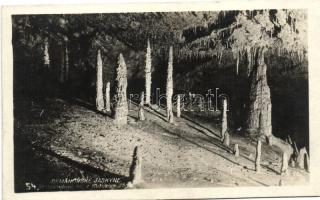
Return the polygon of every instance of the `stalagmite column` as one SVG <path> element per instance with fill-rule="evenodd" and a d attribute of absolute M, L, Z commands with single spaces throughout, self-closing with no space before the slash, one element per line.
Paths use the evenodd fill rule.
<path fill-rule="evenodd" d="M 104 107 L 103 92 L 103 86 L 102 69 L 102 61 L 101 54 L 100 50 L 98 50 L 97 59 L 97 64 L 96 71 L 97 69 L 96 86 L 96 108 L 98 111 L 102 111 Z"/>
<path fill-rule="evenodd" d="M 49 69 L 50 65 L 50 61 L 49 50 L 48 51 L 49 47 L 48 48 L 49 45 L 47 39 L 45 40 L 44 53 L 44 65 L 48 67 Z"/>
<path fill-rule="evenodd" d="M 180 118 L 181 116 L 181 98 L 179 93 L 177 96 L 177 117 Z"/>
<path fill-rule="evenodd" d="M 305 162 L 305 169 L 308 173 L 310 170 L 310 162 L 309 157 L 307 152 L 305 155 L 305 160 L 304 158 Z"/>
<path fill-rule="evenodd" d="M 267 66 L 264 62 L 264 51 L 262 48 L 259 52 L 259 56 L 257 68 L 253 72 L 251 83 L 250 93 L 249 100 L 249 109 L 247 121 L 247 129 L 249 133 L 255 135 L 263 136 L 267 137 L 269 144 L 272 144 L 272 133 L 271 114 L 272 108 L 270 94 L 270 89 L 267 82 Z"/>
<path fill-rule="evenodd" d="M 256 150 L 255 164 L 255 168 L 256 172 L 260 172 L 261 170 L 260 162 L 261 160 L 261 140 L 259 139 L 257 143 Z"/>
<path fill-rule="evenodd" d="M 281 173 L 282 174 L 287 174 L 288 166 L 288 157 L 286 153 L 287 152 L 283 152 L 282 158 Z"/>
<path fill-rule="evenodd" d="M 204 111 L 204 102 L 203 104 L 204 101 L 201 95 L 198 102 L 198 106 L 200 110 L 200 111 Z"/>
<path fill-rule="evenodd" d="M 146 98 L 146 102 L 144 102 L 148 105 L 152 104 L 151 103 L 150 96 L 151 98 L 151 65 L 152 61 L 151 56 L 151 52 L 150 43 L 148 39 L 146 58 L 145 73 L 145 86 Z"/>
<path fill-rule="evenodd" d="M 67 45 L 66 44 L 65 51 L 65 81 L 68 81 L 69 79 L 69 58 Z"/>
<path fill-rule="evenodd" d="M 132 165 L 131 165 L 129 173 L 129 178 L 132 180 L 128 183 L 128 187 L 131 188 L 136 186 L 142 183 L 143 182 L 142 173 L 142 159 L 140 153 L 140 152 L 137 146 L 136 146 L 134 150 Z"/>
<path fill-rule="evenodd" d="M 273 144 L 272 126 L 272 108 L 271 103 L 267 105 L 266 116 L 266 121 L 263 117 L 262 119 L 264 119 L 260 121 L 264 122 L 260 125 L 260 129 L 262 130 L 261 134 L 264 134 L 266 136 L 268 144 L 272 146 Z M 271 102 L 271 97 L 270 100 Z"/>
<path fill-rule="evenodd" d="M 230 143 L 230 140 L 229 133 L 226 131 L 224 135 L 223 144 L 228 147 L 229 147 Z"/>
<path fill-rule="evenodd" d="M 189 92 L 189 103 L 188 107 L 189 111 L 194 111 L 193 108 L 193 97 L 192 99 L 193 96 L 191 92 Z"/>
<path fill-rule="evenodd" d="M 308 163 L 308 160 L 305 159 L 308 159 L 307 151 L 305 147 L 304 147 L 300 149 L 299 154 L 297 160 L 297 164 L 300 169 L 305 169 L 305 165 L 309 164 Z"/>
<path fill-rule="evenodd" d="M 235 144 L 234 149 L 234 151 L 235 157 L 239 157 L 240 152 L 239 154 L 239 148 L 238 144 Z"/>
<path fill-rule="evenodd" d="M 106 86 L 105 97 L 105 109 L 106 111 L 110 111 L 110 82 L 107 82 Z"/>
<path fill-rule="evenodd" d="M 280 179 L 278 185 L 281 186 L 283 185 L 283 183 L 282 179 Z"/>
<path fill-rule="evenodd" d="M 142 90 L 140 98 L 139 111 L 139 119 L 140 121 L 144 121 L 145 120 L 144 111 L 144 107 L 143 109 L 144 105 L 144 93 Z"/>
<path fill-rule="evenodd" d="M 118 66 L 116 71 L 116 75 L 115 92 L 116 100 L 114 110 L 114 117 L 115 123 L 120 125 L 127 124 L 128 107 L 127 100 L 127 68 L 122 54 L 120 54 L 118 58 Z"/>
<path fill-rule="evenodd" d="M 173 49 L 171 45 L 169 52 L 169 59 L 168 63 L 167 78 L 166 91 L 167 115 L 167 119 L 169 123 L 173 123 L 173 117 L 172 104 L 173 86 Z"/>
<path fill-rule="evenodd" d="M 296 165 L 296 163 L 294 162 L 296 162 L 294 158 L 290 158 L 289 161 L 289 165 L 294 168 Z"/>
<path fill-rule="evenodd" d="M 228 127 L 227 122 L 227 100 L 225 97 L 223 100 L 223 104 L 222 119 L 222 123 L 221 136 L 221 140 L 223 141 L 225 137 L 225 135 L 227 132 L 227 125 Z"/>

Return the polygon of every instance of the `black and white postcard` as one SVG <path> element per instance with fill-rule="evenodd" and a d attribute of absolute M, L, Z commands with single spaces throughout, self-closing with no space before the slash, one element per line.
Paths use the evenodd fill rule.
<path fill-rule="evenodd" d="M 2 66 L 4 199 L 106 199 L 225 198 L 319 195 L 319 106 L 319 93 L 317 89 L 319 78 L 319 4 L 312 1 L 294 1 L 291 5 L 272 1 L 257 1 L 229 2 L 221 3 L 180 3 L 85 5 L 4 7 L 2 15 Z"/>

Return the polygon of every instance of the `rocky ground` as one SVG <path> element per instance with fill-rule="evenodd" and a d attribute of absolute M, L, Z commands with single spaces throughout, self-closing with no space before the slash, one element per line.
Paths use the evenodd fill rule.
<path fill-rule="evenodd" d="M 153 106 L 145 111 L 146 121 L 138 121 L 137 108 L 132 102 L 128 125 L 123 127 L 114 126 L 109 112 L 105 114 L 94 111 L 93 105 L 77 100 L 48 99 L 40 105 L 36 103 L 21 105 L 15 109 L 15 180 L 17 192 L 34 191 L 75 190 L 110 189 L 125 189 L 129 179 L 129 169 L 131 165 L 134 147 L 138 146 L 140 150 L 142 159 L 142 169 L 144 183 L 140 187 L 147 188 L 170 187 L 205 187 L 238 186 L 266 186 L 304 184 L 308 182 L 309 174 L 303 170 L 290 167 L 288 175 L 280 175 L 281 159 L 283 148 L 279 145 L 271 147 L 264 143 L 262 145 L 262 169 L 260 173 L 256 173 L 254 169 L 255 147 L 256 141 L 231 132 L 230 148 L 223 146 L 219 137 L 220 123 L 218 119 L 211 122 L 198 118 L 184 115 L 180 118 L 175 118 L 174 124 L 167 123 L 165 119 L 165 111 Z M 240 157 L 236 158 L 232 152 L 234 144 L 239 144 Z"/>

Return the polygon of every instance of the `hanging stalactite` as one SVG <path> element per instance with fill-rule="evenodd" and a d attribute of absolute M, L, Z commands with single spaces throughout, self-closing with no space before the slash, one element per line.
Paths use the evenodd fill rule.
<path fill-rule="evenodd" d="M 252 57 L 251 48 L 249 47 L 246 48 L 247 55 L 247 59 L 248 63 L 247 68 L 247 76 L 249 77 L 251 73 L 253 63 L 252 65 Z"/>

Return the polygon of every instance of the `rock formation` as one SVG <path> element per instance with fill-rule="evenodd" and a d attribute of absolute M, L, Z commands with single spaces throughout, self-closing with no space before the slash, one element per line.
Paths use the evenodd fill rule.
<path fill-rule="evenodd" d="M 251 84 L 249 100 L 249 114 L 247 120 L 247 129 L 249 133 L 254 135 L 256 134 L 260 136 L 262 135 L 267 137 L 269 144 L 272 144 L 272 130 L 271 117 L 271 113 L 272 105 L 271 107 L 270 89 L 267 82 L 267 66 L 264 62 L 263 50 L 260 50 L 259 63 L 258 61 L 257 67 L 253 73 Z"/>
<path fill-rule="evenodd" d="M 255 165 L 255 170 L 256 172 L 260 172 L 261 170 L 260 162 L 261 160 L 261 140 L 258 140 L 257 143 L 256 150 Z"/>
<path fill-rule="evenodd" d="M 229 147 L 230 143 L 230 140 L 229 133 L 226 131 L 224 135 L 223 144 L 228 147 Z"/>
<path fill-rule="evenodd" d="M 308 170 L 309 166 L 308 165 L 309 163 L 307 151 L 305 147 L 304 147 L 300 149 L 297 159 L 297 164 L 300 169 L 304 169 Z"/>
<path fill-rule="evenodd" d="M 139 111 L 139 116 L 138 116 L 140 121 L 144 121 L 145 120 L 144 111 L 144 93 L 142 90 L 140 98 Z"/>
<path fill-rule="evenodd" d="M 304 167 L 305 165 L 305 169 L 308 173 L 310 170 L 310 162 L 309 157 L 307 152 L 305 155 L 305 160 L 304 158 L 305 163 Z"/>
<path fill-rule="evenodd" d="M 151 97 L 151 65 L 152 61 L 151 56 L 151 52 L 150 43 L 148 39 L 147 48 L 146 58 L 145 73 L 145 86 L 146 98 L 145 103 L 148 105 L 152 104 L 151 103 L 150 97 Z"/>
<path fill-rule="evenodd" d="M 247 62 L 248 62 L 247 69 L 247 75 L 249 78 L 252 70 L 252 63 L 253 61 L 252 56 L 253 58 L 252 54 L 252 51 L 250 47 L 248 47 L 246 48 Z"/>
<path fill-rule="evenodd" d="M 198 100 L 198 107 L 200 111 L 200 112 L 204 111 L 204 100 L 202 96 L 200 96 Z"/>
<path fill-rule="evenodd" d="M 222 119 L 221 137 L 221 140 L 224 141 L 225 135 L 227 132 L 228 127 L 227 122 L 227 100 L 225 97 L 223 100 L 223 104 Z"/>
<path fill-rule="evenodd" d="M 169 57 L 167 73 L 166 93 L 166 95 L 167 110 L 166 111 L 167 115 L 167 119 L 169 123 L 173 123 L 173 115 L 172 104 L 173 86 L 173 49 L 171 45 L 169 52 Z"/>
<path fill-rule="evenodd" d="M 127 100 L 127 68 L 122 54 L 120 54 L 118 58 L 118 66 L 116 72 L 115 94 L 115 106 L 113 112 L 114 119 L 116 124 L 121 125 L 127 124 L 128 107 Z"/>
<path fill-rule="evenodd" d="M 97 64 L 96 69 L 97 73 L 96 78 L 96 108 L 98 111 L 102 111 L 104 107 L 103 92 L 103 81 L 102 72 L 103 74 L 102 67 L 102 61 L 101 54 L 100 50 L 98 50 L 97 57 Z"/>
<path fill-rule="evenodd" d="M 107 82 L 106 86 L 105 97 L 105 109 L 106 111 L 110 111 L 111 107 L 110 106 L 110 82 Z"/>
<path fill-rule="evenodd" d="M 287 172 L 288 168 L 288 157 L 285 151 L 284 153 L 283 151 L 282 158 L 281 173 L 282 174 L 287 174 L 288 170 Z"/>
<path fill-rule="evenodd" d="M 180 118 L 181 116 L 181 98 L 179 94 L 177 96 L 177 106 L 176 104 L 177 108 L 177 117 Z"/>
<path fill-rule="evenodd" d="M 235 157 L 239 157 L 240 153 L 239 152 L 239 148 L 238 144 L 235 144 L 234 149 L 234 153 Z"/>

